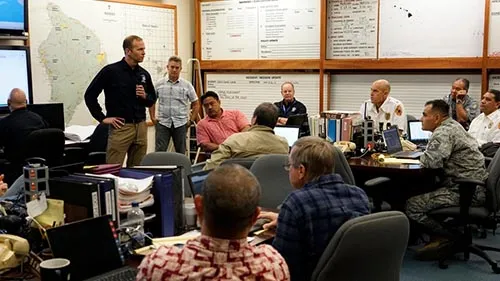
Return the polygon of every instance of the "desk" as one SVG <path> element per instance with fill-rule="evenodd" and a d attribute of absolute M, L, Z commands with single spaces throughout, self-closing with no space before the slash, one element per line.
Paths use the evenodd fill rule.
<path fill-rule="evenodd" d="M 364 188 L 368 195 L 374 198 L 384 200 L 391 204 L 392 208 L 396 210 L 403 210 L 406 200 L 413 196 L 431 191 L 436 189 L 436 177 L 438 174 L 437 170 L 427 169 L 415 164 L 388 164 L 380 163 L 369 156 L 361 158 L 351 158 L 347 160 L 354 176 L 357 186 Z M 363 182 L 376 177 L 387 177 L 391 179 L 391 182 L 383 187 L 375 190 L 366 189 Z"/>

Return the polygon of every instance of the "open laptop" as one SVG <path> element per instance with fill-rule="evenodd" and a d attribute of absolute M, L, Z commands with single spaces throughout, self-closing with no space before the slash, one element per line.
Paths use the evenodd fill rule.
<path fill-rule="evenodd" d="M 387 148 L 387 152 L 393 157 L 398 158 L 417 159 L 424 153 L 420 151 L 403 151 L 403 149 L 399 135 L 398 129 L 396 126 L 381 132 L 383 136 Z"/>
<path fill-rule="evenodd" d="M 202 190 L 205 179 L 206 179 L 211 171 L 212 170 L 202 170 L 190 174 L 189 176 L 188 174 L 189 187 L 191 191 L 191 193 L 193 197 L 196 195 L 201 195 Z"/>
<path fill-rule="evenodd" d="M 422 128 L 422 122 L 419 120 L 408 120 L 408 140 L 417 145 L 418 146 L 426 146 L 432 133 L 428 131 L 423 131 Z"/>
<path fill-rule="evenodd" d="M 83 220 L 47 230 L 47 235 L 50 247 L 53 253 L 54 257 L 70 259 L 71 265 L 71 280 L 103 280 L 110 276 L 118 276 L 118 280 L 135 280 L 137 269 L 128 266 L 124 266 L 124 258 L 119 247 L 119 241 L 110 215 L 99 217 Z"/>
<path fill-rule="evenodd" d="M 280 125 L 276 125 L 274 129 L 275 134 L 279 136 L 284 137 L 287 141 L 289 145 L 289 147 L 292 147 L 295 142 L 299 138 L 300 130 L 300 126 L 292 125 L 286 125 L 282 126 Z"/>

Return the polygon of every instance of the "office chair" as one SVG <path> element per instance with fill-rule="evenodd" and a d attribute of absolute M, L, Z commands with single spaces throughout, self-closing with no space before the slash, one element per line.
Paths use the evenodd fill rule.
<path fill-rule="evenodd" d="M 191 174 L 192 172 L 190 159 L 184 154 L 182 154 L 175 152 L 154 152 L 146 154 L 140 164 L 140 166 L 147 166 L 170 165 L 183 166 L 183 176 L 185 196 L 187 197 L 191 196 L 190 188 L 187 188 L 187 184 L 189 183 L 187 176 Z"/>
<path fill-rule="evenodd" d="M 47 166 L 51 167 L 55 166 L 59 166 L 63 164 L 64 151 L 65 147 L 65 137 L 64 133 L 61 129 L 50 128 L 46 129 L 42 129 L 34 131 L 28 135 L 28 137 L 26 140 L 26 150 L 24 155 L 24 159 L 35 157 L 39 157 L 44 159 Z"/>
<path fill-rule="evenodd" d="M 287 163 L 288 155 L 274 154 L 270 154 L 262 156 L 255 160 L 250 170 L 258 180 L 261 186 L 261 196 L 259 206 L 272 209 L 276 209 L 293 190 L 289 180 L 289 173 L 284 169 L 284 165 Z"/>
<path fill-rule="evenodd" d="M 93 165 L 102 164 L 106 163 L 106 155 L 107 147 L 109 132 L 109 124 L 100 123 L 95 129 L 93 133 L 90 137 L 89 142 L 86 147 L 87 158 L 85 162 L 88 165 Z"/>
<path fill-rule="evenodd" d="M 406 216 L 397 210 L 366 215 L 349 220 L 341 226 L 330 241 L 319 260 L 312 275 L 311 281 L 341 280 L 346 281 L 368 280 L 375 281 L 400 281 L 400 271 L 409 236 L 409 222 Z"/>
<path fill-rule="evenodd" d="M 340 175 L 346 184 L 352 185 L 356 185 L 355 179 L 345 156 L 339 148 L 334 146 L 334 162 L 335 164 L 333 172 Z M 378 177 L 373 179 L 369 180 L 364 183 L 364 187 L 374 192 L 377 189 L 383 188 L 383 184 L 385 184 L 391 180 L 386 177 Z M 389 204 L 379 199 L 377 195 L 373 199 L 372 206 L 370 206 L 372 212 L 375 212 L 385 210 L 390 210 L 391 208 Z"/>
<path fill-rule="evenodd" d="M 249 171 L 251 168 L 251 167 L 256 160 L 258 158 L 229 158 L 231 159 L 224 160 L 221 164 L 221 165 L 228 164 L 237 164 L 242 166 L 248 169 Z"/>
<path fill-rule="evenodd" d="M 447 268 L 446 260 L 451 258 L 458 253 L 464 253 L 465 260 L 469 259 L 471 253 L 481 257 L 489 263 L 494 273 L 500 274 L 500 268 L 497 262 L 490 258 L 485 251 L 491 251 L 500 252 L 500 248 L 489 247 L 472 243 L 472 233 L 470 224 L 476 224 L 481 225 L 486 228 L 496 229 L 497 225 L 496 215 L 500 209 L 500 153 L 498 150 L 487 169 L 489 176 L 485 182 L 469 179 L 458 179 L 454 181 L 459 184 L 460 200 L 460 207 L 450 207 L 437 209 L 430 212 L 430 216 L 442 222 L 450 217 L 456 219 L 459 223 L 459 231 L 456 226 L 445 225 L 454 235 L 455 242 L 446 253 L 441 256 L 439 260 L 439 267 L 443 269 Z M 486 190 L 486 201 L 484 206 L 477 206 L 471 207 L 471 202 L 477 186 L 485 186 Z"/>

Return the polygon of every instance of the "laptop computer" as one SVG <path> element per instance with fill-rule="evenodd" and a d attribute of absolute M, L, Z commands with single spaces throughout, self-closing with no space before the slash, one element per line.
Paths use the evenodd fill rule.
<path fill-rule="evenodd" d="M 189 176 L 188 174 L 189 187 L 193 196 L 197 195 L 201 195 L 202 190 L 205 179 L 206 179 L 211 171 L 212 170 L 202 170 L 190 174 Z"/>
<path fill-rule="evenodd" d="M 417 159 L 424 153 L 420 151 L 403 151 L 403 149 L 398 130 L 397 126 L 395 126 L 381 132 L 383 136 L 387 148 L 387 152 L 393 157 L 398 158 Z"/>
<path fill-rule="evenodd" d="M 48 241 L 54 257 L 70 259 L 71 265 L 71 280 L 101 280 L 109 276 L 121 276 L 116 280 L 135 280 L 137 269 L 128 266 L 124 266 L 124 258 L 120 250 L 117 235 L 110 215 L 83 220 L 47 230 Z"/>
<path fill-rule="evenodd" d="M 279 126 L 275 126 L 274 131 L 276 135 L 283 137 L 286 139 L 290 148 L 295 142 L 299 138 L 300 130 L 300 126 L 292 125 L 294 126 L 290 125 L 281 126 L 277 125 Z"/>
<path fill-rule="evenodd" d="M 417 145 L 418 146 L 423 146 L 427 145 L 428 142 L 432 133 L 428 131 L 423 131 L 422 128 L 422 122 L 419 120 L 408 120 L 408 140 Z"/>

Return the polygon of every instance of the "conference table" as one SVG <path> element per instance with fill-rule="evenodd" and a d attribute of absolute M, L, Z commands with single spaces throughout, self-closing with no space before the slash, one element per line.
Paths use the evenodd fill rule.
<path fill-rule="evenodd" d="M 438 170 L 424 168 L 418 164 L 389 164 L 381 163 L 370 156 L 366 156 L 361 158 L 351 158 L 347 160 L 354 176 L 357 186 L 362 187 L 366 191 L 368 195 L 378 200 L 382 200 L 387 202 L 391 205 L 392 209 L 399 210 L 403 210 L 406 200 L 413 196 L 431 191 L 436 189 L 436 179 L 438 174 Z M 364 186 L 364 182 L 377 177 L 386 177 L 391 179 L 390 182 L 379 187 L 370 189 Z"/>

